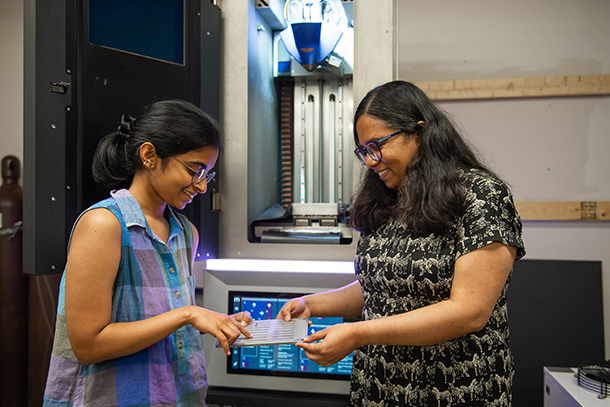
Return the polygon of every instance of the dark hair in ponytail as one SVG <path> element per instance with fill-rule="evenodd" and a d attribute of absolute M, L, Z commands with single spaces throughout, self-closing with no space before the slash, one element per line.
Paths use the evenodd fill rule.
<path fill-rule="evenodd" d="M 153 103 L 144 108 L 136 120 L 128 115 L 123 115 L 117 130 L 101 139 L 97 147 L 94 157 L 92 166 L 93 178 L 99 184 L 107 188 L 119 188 L 128 187 L 131 182 L 136 171 L 144 166 L 139 157 L 139 150 L 141 145 L 146 142 L 152 143 L 155 147 L 157 155 L 162 159 L 207 147 L 213 147 L 221 151 L 220 126 L 216 120 L 191 103 L 181 100 L 167 100 Z"/>

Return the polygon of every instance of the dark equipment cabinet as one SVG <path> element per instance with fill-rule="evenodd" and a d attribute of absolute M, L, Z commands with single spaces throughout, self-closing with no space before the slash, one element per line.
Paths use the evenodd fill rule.
<path fill-rule="evenodd" d="M 109 196 L 109 191 L 97 187 L 91 176 L 91 161 L 97 144 L 103 136 L 115 130 L 123 113 L 136 116 L 143 106 L 155 101 L 169 99 L 189 100 L 218 119 L 219 107 L 219 36 L 220 10 L 209 0 L 177 0 L 173 2 L 132 2 L 134 6 L 146 8 L 147 13 L 138 13 L 119 0 L 25 0 L 24 9 L 24 83 L 24 273 L 39 275 L 62 272 L 65 262 L 67 241 L 73 224 L 79 213 L 94 203 Z M 177 10 L 174 31 L 179 33 L 174 45 L 179 61 L 174 61 L 91 43 L 91 24 L 95 22 L 116 38 L 125 39 L 132 33 L 150 32 L 164 35 L 157 22 L 167 16 L 149 11 L 155 4 Z M 198 253 L 199 258 L 216 257 L 218 252 L 218 214 L 212 208 L 212 195 L 219 190 L 216 180 L 208 185 L 208 193 L 199 197 L 183 211 L 202 232 Z M 142 45 L 148 38 L 136 38 L 132 42 L 136 46 L 155 51 L 155 41 Z M 105 15 L 93 18 L 92 7 L 102 8 Z"/>
<path fill-rule="evenodd" d="M 513 382 L 513 406 L 543 406 L 544 366 L 575 367 L 582 363 L 599 363 L 605 361 L 602 280 L 602 263 L 597 261 L 520 260 L 515 263 L 508 295 L 508 307 L 511 348 L 515 361 L 515 374 Z"/>

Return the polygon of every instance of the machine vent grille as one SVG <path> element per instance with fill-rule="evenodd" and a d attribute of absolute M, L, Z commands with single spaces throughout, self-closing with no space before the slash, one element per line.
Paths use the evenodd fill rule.
<path fill-rule="evenodd" d="M 280 91 L 280 151 L 281 155 L 280 160 L 280 203 L 284 209 L 288 209 L 293 201 L 293 177 L 294 155 L 294 142 L 293 138 L 294 126 L 294 114 L 293 110 L 294 96 L 294 83 L 291 81 L 282 81 Z"/>
<path fill-rule="evenodd" d="M 605 399 L 608 395 L 608 387 L 610 383 L 610 360 L 600 364 L 581 364 L 578 369 L 577 377 L 578 385 L 583 388 L 598 394 L 598 399 Z"/>

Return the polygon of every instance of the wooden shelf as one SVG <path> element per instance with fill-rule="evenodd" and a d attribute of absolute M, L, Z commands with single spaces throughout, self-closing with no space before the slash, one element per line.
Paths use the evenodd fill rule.
<path fill-rule="evenodd" d="M 610 220 L 610 202 L 606 201 L 583 201 L 581 202 L 516 202 L 515 204 L 522 220 Z"/>
<path fill-rule="evenodd" d="M 571 76 L 562 76 L 515 78 L 467 80 L 441 81 L 422 81 L 413 83 L 421 89 L 433 100 L 491 99 L 496 98 L 519 98 L 544 97 L 599 95 L 610 95 L 610 75 L 575 75 Z"/>

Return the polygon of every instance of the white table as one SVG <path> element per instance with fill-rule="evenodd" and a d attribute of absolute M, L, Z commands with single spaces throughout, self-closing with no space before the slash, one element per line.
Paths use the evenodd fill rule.
<path fill-rule="evenodd" d="M 577 382 L 576 374 L 578 370 L 577 368 L 544 367 L 544 407 L 610 407 L 610 396 L 603 399 L 598 399 L 598 394 L 590 390 L 580 387 Z"/>

